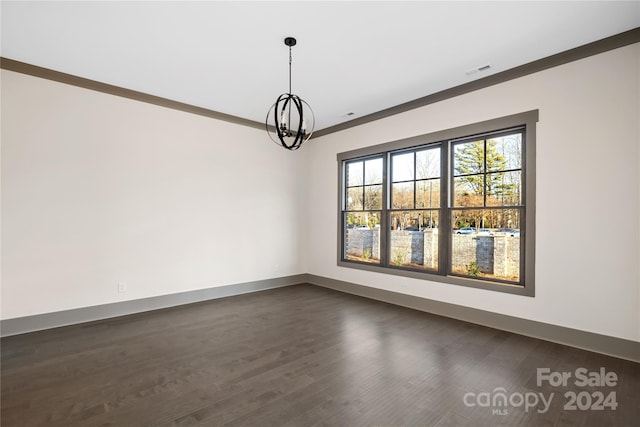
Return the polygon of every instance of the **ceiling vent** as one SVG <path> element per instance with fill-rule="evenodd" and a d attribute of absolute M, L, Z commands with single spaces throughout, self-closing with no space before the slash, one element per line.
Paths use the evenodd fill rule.
<path fill-rule="evenodd" d="M 475 74 L 479 72 L 484 72 L 490 69 L 491 67 L 490 63 L 467 71 L 464 73 L 467 75 L 471 75 Z"/>

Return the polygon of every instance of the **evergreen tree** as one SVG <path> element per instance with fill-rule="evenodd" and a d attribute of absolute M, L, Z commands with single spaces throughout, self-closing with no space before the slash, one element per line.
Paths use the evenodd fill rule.
<path fill-rule="evenodd" d="M 454 171 L 458 185 L 462 183 L 462 188 L 458 187 L 456 191 L 455 202 L 457 206 L 475 207 L 482 208 L 519 204 L 519 180 L 520 172 L 502 172 L 509 169 L 507 160 L 498 148 L 498 141 L 492 139 L 484 140 L 461 144 L 455 147 L 454 156 Z M 477 228 L 484 227 L 494 227 L 501 223 L 499 211 L 492 209 L 458 211 L 453 226 L 472 225 Z"/>
<path fill-rule="evenodd" d="M 478 141 L 457 146 L 454 153 L 455 165 L 454 171 L 456 176 L 463 175 L 458 179 L 466 184 L 470 190 L 467 195 L 477 195 L 481 197 L 486 193 L 487 199 L 492 198 L 500 200 L 513 195 L 516 185 L 505 173 L 494 173 L 506 170 L 507 160 L 497 149 L 497 141 L 490 139 L 486 141 L 486 150 L 484 141 Z M 488 204 L 495 205 L 491 203 L 487 200 Z"/>

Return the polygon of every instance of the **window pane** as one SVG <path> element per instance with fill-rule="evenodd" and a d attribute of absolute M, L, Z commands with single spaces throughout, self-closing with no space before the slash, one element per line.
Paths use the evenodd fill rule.
<path fill-rule="evenodd" d="M 440 148 L 435 148 L 416 152 L 416 179 L 440 178 Z"/>
<path fill-rule="evenodd" d="M 494 229 L 496 230 L 509 228 L 515 230 L 520 228 L 520 208 L 503 209 L 494 208 L 488 209 L 465 209 L 453 210 L 453 233 L 458 234 L 465 234 L 465 231 L 460 232 L 462 228 L 472 228 L 471 232 L 476 233 L 481 229 Z"/>
<path fill-rule="evenodd" d="M 365 187 L 365 197 L 364 210 L 377 210 L 382 209 L 382 185 L 371 185 Z"/>
<path fill-rule="evenodd" d="M 459 143 L 454 146 L 454 176 L 480 173 L 484 172 L 484 141 L 474 141 L 476 142 Z"/>
<path fill-rule="evenodd" d="M 486 175 L 487 183 L 487 197 L 486 202 L 488 206 L 521 205 L 521 171 L 515 171 L 513 172 L 503 172 L 491 173 Z"/>
<path fill-rule="evenodd" d="M 486 226 L 495 230 L 495 232 L 506 233 L 514 236 L 511 237 L 519 237 L 521 225 L 520 220 L 520 209 L 490 209 L 486 210 Z"/>
<path fill-rule="evenodd" d="M 371 229 L 376 228 L 380 226 L 380 216 L 381 216 L 379 211 L 364 211 L 362 212 L 355 212 L 345 213 L 346 217 L 346 222 L 347 228 L 367 229 Z"/>
<path fill-rule="evenodd" d="M 390 254 L 389 262 L 391 266 L 437 270 L 438 264 L 438 211 L 433 210 L 411 211 L 392 212 L 390 226 Z"/>
<path fill-rule="evenodd" d="M 473 175 L 471 176 L 458 177 L 454 178 L 454 206 L 465 207 L 479 207 L 484 205 L 484 198 L 483 193 L 484 179 L 484 175 Z"/>
<path fill-rule="evenodd" d="M 395 155 L 392 158 L 392 181 L 394 182 L 414 180 L 414 153 L 410 153 Z"/>
<path fill-rule="evenodd" d="M 347 210 L 363 210 L 363 187 L 354 187 L 347 189 Z"/>
<path fill-rule="evenodd" d="M 483 226 L 482 221 L 484 217 L 484 209 L 472 209 L 470 210 L 453 210 L 452 226 L 454 234 L 473 234 L 477 233 L 477 230 Z"/>
<path fill-rule="evenodd" d="M 381 157 L 376 159 L 368 160 L 365 163 L 365 184 L 382 184 L 383 170 L 383 162 Z"/>
<path fill-rule="evenodd" d="M 349 187 L 363 185 L 363 164 L 362 160 L 357 162 L 353 162 L 347 163 L 347 186 Z"/>
<path fill-rule="evenodd" d="M 487 167 L 489 171 L 520 169 L 522 168 L 522 134 L 518 133 L 497 138 L 487 139 Z"/>
<path fill-rule="evenodd" d="M 345 213 L 344 220 L 345 227 L 344 232 L 344 258 L 348 260 L 372 263 L 380 263 L 380 211 L 376 212 Z"/>
<path fill-rule="evenodd" d="M 453 210 L 452 215 L 452 223 L 454 227 L 452 233 L 451 272 L 472 277 L 495 279 L 518 282 L 520 278 L 520 215 L 518 209 L 475 209 L 471 210 Z"/>
<path fill-rule="evenodd" d="M 438 208 L 440 205 L 440 179 L 431 179 L 429 180 L 416 182 L 416 208 Z"/>
<path fill-rule="evenodd" d="M 392 184 L 392 208 L 394 209 L 409 208 L 413 209 L 414 205 L 414 181 L 402 183 Z"/>
<path fill-rule="evenodd" d="M 395 211 L 390 213 L 390 226 L 391 230 L 397 230 L 414 229 L 421 230 L 438 227 L 438 210 L 407 210 L 405 211 Z"/>

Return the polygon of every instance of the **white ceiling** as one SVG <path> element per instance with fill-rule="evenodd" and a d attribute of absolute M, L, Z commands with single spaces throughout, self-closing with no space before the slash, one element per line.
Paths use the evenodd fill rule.
<path fill-rule="evenodd" d="M 317 130 L 356 118 L 625 31 L 640 27 L 640 1 L 500 2 L 265 2 L 87 2 L 15 2 L 1 1 L 2 35 L 1 56 L 11 59 L 261 122 L 277 96 L 288 90 L 288 48 L 282 43 L 285 36 L 295 36 L 299 44 L 293 48 L 293 92 L 305 99 L 315 110 Z M 489 71 L 466 75 L 467 71 L 491 64 Z"/>

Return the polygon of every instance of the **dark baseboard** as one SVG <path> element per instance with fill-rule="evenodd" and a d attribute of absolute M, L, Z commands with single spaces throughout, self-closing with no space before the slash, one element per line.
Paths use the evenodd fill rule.
<path fill-rule="evenodd" d="M 2 320 L 0 324 L 0 336 L 4 337 L 58 327 L 99 320 L 176 306 L 281 287 L 305 283 L 324 287 L 347 293 L 476 324 L 608 355 L 640 363 L 640 342 L 583 331 L 551 324 L 524 319 L 473 308 L 447 303 L 310 274 L 300 274 L 291 276 L 249 282 L 178 293 L 42 314 Z"/>
<path fill-rule="evenodd" d="M 305 274 L 261 280 L 165 295 L 93 306 L 23 317 L 1 320 L 0 325 L 0 336 L 4 337 L 58 327 L 138 313 L 225 297 L 248 293 L 296 284 L 304 283 L 306 278 Z"/>
<path fill-rule="evenodd" d="M 514 333 L 570 346 L 612 356 L 640 363 L 640 342 L 539 322 L 448 303 L 418 297 L 319 276 L 307 274 L 307 282 L 316 285 L 360 296 L 439 315 Z"/>

